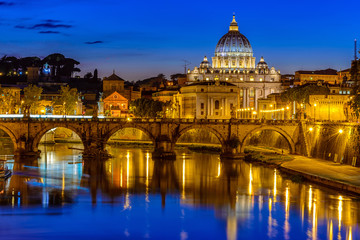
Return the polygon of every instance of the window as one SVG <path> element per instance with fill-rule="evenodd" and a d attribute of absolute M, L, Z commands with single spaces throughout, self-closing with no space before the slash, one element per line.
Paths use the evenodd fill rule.
<path fill-rule="evenodd" d="M 204 115 L 204 113 L 205 112 L 201 111 L 201 115 Z"/>
<path fill-rule="evenodd" d="M 342 94 L 342 91 L 339 91 L 339 94 Z"/>
<path fill-rule="evenodd" d="M 259 81 L 263 81 L 263 78 L 260 78 Z"/>
<path fill-rule="evenodd" d="M 336 93 L 336 91 L 334 90 L 332 90 L 332 93 Z"/>
<path fill-rule="evenodd" d="M 230 106 L 230 110 L 234 109 L 233 108 L 233 104 L 231 102 Z"/>
<path fill-rule="evenodd" d="M 347 94 L 350 94 L 350 91 L 347 91 Z"/>
<path fill-rule="evenodd" d="M 230 89 L 230 92 L 233 92 L 233 89 Z"/>
<path fill-rule="evenodd" d="M 243 78 L 241 76 L 240 81 L 243 81 Z"/>
<path fill-rule="evenodd" d="M 250 97 L 254 97 L 255 92 L 254 89 L 255 88 L 250 88 Z"/>
<path fill-rule="evenodd" d="M 252 75 L 250 78 L 250 81 L 254 81 L 254 77 Z"/>
<path fill-rule="evenodd" d="M 219 105 L 220 105 L 218 100 L 216 100 L 215 103 L 215 109 L 218 110 L 219 109 Z"/>
<path fill-rule="evenodd" d="M 201 103 L 201 109 L 204 109 L 204 103 Z"/>
<path fill-rule="evenodd" d="M 204 89 L 201 89 L 201 92 L 204 92 Z"/>

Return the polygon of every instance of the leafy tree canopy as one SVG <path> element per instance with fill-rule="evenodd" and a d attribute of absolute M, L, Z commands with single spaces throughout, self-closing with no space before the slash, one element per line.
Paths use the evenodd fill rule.
<path fill-rule="evenodd" d="M 40 100 L 43 89 L 34 85 L 30 85 L 24 88 L 24 97 L 22 103 L 22 109 L 24 109 L 24 114 L 26 114 L 26 115 L 31 113 L 31 110 L 35 111 L 39 106 L 40 108 Z"/>
<path fill-rule="evenodd" d="M 139 117 L 148 117 L 153 118 L 162 116 L 163 108 L 165 105 L 165 103 L 160 101 L 156 101 L 151 99 L 142 98 L 131 102 L 130 105 L 130 113 L 134 114 L 134 116 Z"/>
<path fill-rule="evenodd" d="M 281 93 L 281 97 L 282 101 L 287 102 L 292 102 L 294 101 L 300 104 L 303 103 L 309 103 L 309 96 L 312 95 L 327 95 L 331 92 L 330 91 L 327 87 L 315 85 L 304 85 L 296 87 L 287 89 L 285 92 Z"/>
<path fill-rule="evenodd" d="M 63 114 L 74 114 L 74 112 L 76 108 L 78 103 L 79 95 L 76 88 L 71 88 L 67 85 L 68 86 L 61 86 L 60 92 L 60 96 L 53 102 L 53 106 L 54 105 L 60 106 L 62 113 Z"/>

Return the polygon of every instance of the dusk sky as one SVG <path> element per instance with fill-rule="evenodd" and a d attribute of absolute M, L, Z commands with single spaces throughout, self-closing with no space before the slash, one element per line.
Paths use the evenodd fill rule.
<path fill-rule="evenodd" d="M 191 62 L 190 68 L 198 66 L 205 55 L 212 58 L 218 40 L 227 32 L 234 12 L 241 32 L 250 40 L 257 63 L 262 55 L 268 64 L 285 73 L 293 73 L 297 70 L 312 70 L 328 68 L 345 69 L 350 67 L 350 62 L 354 57 L 354 38 L 360 38 L 359 17 L 360 1 L 311 0 L 275 1 L 262 0 L 252 1 L 171 1 L 167 0 L 159 1 L 72 0 L 0 0 L 0 58 L 4 55 L 20 57 L 33 56 L 44 57 L 52 53 L 61 53 L 80 62 L 81 76 L 97 68 L 101 77 L 110 75 L 114 68 L 117 74 L 126 80 L 137 80 L 163 73 L 167 76 L 174 73 L 184 72 L 184 60 Z"/>

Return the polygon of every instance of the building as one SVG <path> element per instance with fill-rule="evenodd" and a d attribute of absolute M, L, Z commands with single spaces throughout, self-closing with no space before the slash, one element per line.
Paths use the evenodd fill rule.
<path fill-rule="evenodd" d="M 103 79 L 103 98 L 105 98 L 116 91 L 116 92 L 120 94 L 124 97 L 129 101 L 132 101 L 141 98 L 141 91 L 135 91 L 132 86 L 130 86 L 126 88 L 125 85 L 125 81 L 114 73 L 112 75 Z"/>
<path fill-rule="evenodd" d="M 179 93 L 176 95 L 174 100 L 176 112 L 172 117 L 186 118 L 209 119 L 229 119 L 235 116 L 236 109 L 238 105 L 238 92 L 239 90 L 237 86 L 231 83 L 224 81 L 208 81 L 196 82 L 181 88 Z"/>
<path fill-rule="evenodd" d="M 297 71 L 295 72 L 295 76 L 294 85 L 303 85 L 307 83 L 316 82 L 320 80 L 324 81 L 324 83 L 334 84 L 339 83 L 339 80 L 337 71 L 329 68 L 329 69 L 322 70 L 308 71 Z"/>
<path fill-rule="evenodd" d="M 106 116 L 118 117 L 127 116 L 128 112 L 128 100 L 119 93 L 115 91 L 103 100 L 104 112 Z"/>
<path fill-rule="evenodd" d="M 188 69 L 187 79 L 188 83 L 215 81 L 224 81 L 233 84 L 239 88 L 236 92 L 238 92 L 238 97 L 239 101 L 238 108 L 251 108 L 258 109 L 257 100 L 260 98 L 265 98 L 272 93 L 278 93 L 282 91 L 282 85 L 280 79 L 281 76 L 279 71 L 276 71 L 274 67 L 270 69 L 262 56 L 260 60 L 256 65 L 256 60 L 253 54 L 253 50 L 249 41 L 244 35 L 239 32 L 239 28 L 234 16 L 229 29 L 228 33 L 221 37 L 217 44 L 214 57 L 212 57 L 212 65 L 205 56 L 199 67 L 196 67 L 192 70 Z"/>
<path fill-rule="evenodd" d="M 281 96 L 279 93 L 274 93 L 276 94 L 271 94 L 266 97 L 268 98 L 263 98 L 258 100 L 258 104 L 259 108 L 258 109 L 257 116 L 259 119 L 276 120 L 288 120 L 292 118 L 294 113 L 293 109 L 293 104 L 285 103 L 287 102 L 282 101 Z M 245 113 L 247 112 L 243 109 L 240 113 L 244 112 Z"/>

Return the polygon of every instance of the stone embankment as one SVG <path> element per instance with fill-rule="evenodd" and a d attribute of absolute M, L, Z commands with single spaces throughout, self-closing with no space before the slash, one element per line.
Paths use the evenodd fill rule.
<path fill-rule="evenodd" d="M 296 177 L 296 179 L 303 179 L 329 187 L 357 194 L 360 194 L 360 168 L 350 166 L 315 158 L 311 158 L 297 155 L 289 155 L 286 153 L 278 150 L 268 149 L 256 149 L 252 148 L 247 151 L 245 158 L 245 161 L 262 163 L 266 165 L 274 166 L 283 172 L 290 174 Z"/>

